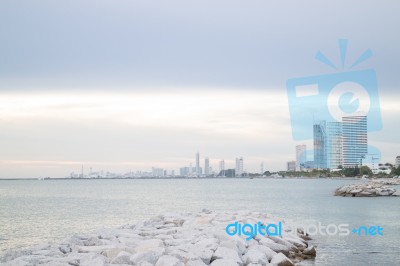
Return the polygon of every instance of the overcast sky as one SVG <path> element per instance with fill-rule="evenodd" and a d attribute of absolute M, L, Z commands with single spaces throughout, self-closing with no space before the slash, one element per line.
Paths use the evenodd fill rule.
<path fill-rule="evenodd" d="M 196 150 L 200 152 L 202 158 L 209 155 L 213 168 L 218 169 L 218 160 L 225 159 L 227 167 L 234 167 L 234 157 L 243 156 L 247 171 L 258 171 L 262 161 L 266 170 L 283 170 L 287 161 L 295 159 L 295 145 L 303 143 L 292 139 L 286 87 L 286 80 L 291 78 L 335 73 L 346 70 L 365 50 L 371 49 L 374 56 L 351 70 L 374 69 L 377 75 L 383 124 L 383 130 L 369 134 L 369 143 L 380 149 L 384 161 L 392 162 L 400 152 L 398 119 L 400 112 L 399 101 L 400 37 L 396 30 L 400 22 L 400 3 L 396 1 L 199 1 L 37 1 L 1 0 L 0 5 L 0 178 L 49 176 L 62 177 L 73 171 L 78 172 L 81 164 L 96 170 L 126 171 L 133 170 L 150 170 L 152 166 L 174 169 L 193 163 Z M 349 39 L 345 68 L 335 70 L 314 59 L 316 54 L 320 50 L 335 64 L 341 65 L 337 39 Z M 311 148 L 312 141 L 303 141 Z"/>

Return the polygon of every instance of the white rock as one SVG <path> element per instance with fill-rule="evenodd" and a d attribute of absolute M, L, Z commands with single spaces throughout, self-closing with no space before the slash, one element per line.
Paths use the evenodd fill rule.
<path fill-rule="evenodd" d="M 299 237 L 295 236 L 288 234 L 290 235 L 285 236 L 284 239 L 295 246 L 300 249 L 304 249 L 307 248 L 307 245 L 305 241 Z"/>
<path fill-rule="evenodd" d="M 215 260 L 209 265 L 214 266 L 238 266 L 239 264 L 233 259 L 218 259 L 216 260 Z"/>
<path fill-rule="evenodd" d="M 117 256 L 111 261 L 111 263 L 116 264 L 131 264 L 130 258 L 132 254 L 128 252 L 124 251 L 120 251 Z"/>
<path fill-rule="evenodd" d="M 289 259 L 282 253 L 278 253 L 272 258 L 271 263 L 272 264 L 278 266 L 294 266 L 293 262 Z"/>
<path fill-rule="evenodd" d="M 240 258 L 235 250 L 224 247 L 218 247 L 214 254 L 213 253 L 212 259 L 213 261 L 219 259 L 230 259 L 234 260 L 237 264 L 242 265 L 243 265 L 241 258 Z"/>
<path fill-rule="evenodd" d="M 103 245 L 102 239 L 101 241 L 99 238 L 95 237 L 90 237 L 88 240 L 84 240 L 83 242 L 84 246 L 98 246 Z"/>
<path fill-rule="evenodd" d="M 249 251 L 250 250 L 254 249 L 259 251 L 263 253 L 267 258 L 269 262 L 277 253 L 270 248 L 266 246 L 262 245 L 254 245 L 250 247 L 249 246 Z"/>
<path fill-rule="evenodd" d="M 101 246 L 78 246 L 76 247 L 79 253 L 100 253 L 106 250 L 114 248 L 114 246 L 112 245 L 103 245 Z"/>
<path fill-rule="evenodd" d="M 135 249 L 136 253 L 150 251 L 159 247 L 163 247 L 164 245 L 162 240 L 158 239 L 149 239 L 147 240 L 142 240 L 142 241 L 138 243 L 138 245 Z"/>
<path fill-rule="evenodd" d="M 238 252 L 238 254 L 242 255 L 242 253 L 239 253 L 238 247 L 234 242 L 230 241 L 220 241 L 222 242 L 218 245 L 221 247 L 226 247 L 234 250 Z"/>
<path fill-rule="evenodd" d="M 266 255 L 259 250 L 252 248 L 254 249 L 250 249 L 243 257 L 243 261 L 245 265 L 247 265 L 251 263 L 262 264 L 264 264 L 268 262 L 268 259 Z"/>
<path fill-rule="evenodd" d="M 290 250 L 297 251 L 297 250 L 296 246 L 287 240 L 283 238 L 279 237 L 271 236 L 272 237 L 267 237 L 269 238 L 275 242 L 275 243 L 283 245 L 289 248 Z"/>
<path fill-rule="evenodd" d="M 134 249 L 126 248 L 110 248 L 112 249 L 108 249 L 101 252 L 100 254 L 104 255 L 106 257 L 111 260 L 118 256 L 118 254 L 122 251 L 126 251 L 130 253 L 133 253 L 134 251 Z"/>
<path fill-rule="evenodd" d="M 280 252 L 286 255 L 289 255 L 289 250 L 290 250 L 287 246 L 280 244 L 276 243 L 272 240 L 268 238 L 262 238 L 259 243 L 268 247 L 273 250 L 273 251 L 278 253 Z"/>
<path fill-rule="evenodd" d="M 164 255 L 160 257 L 155 265 L 158 266 L 183 266 L 185 265 L 176 258 L 176 257 L 168 255 Z"/>
<path fill-rule="evenodd" d="M 316 255 L 316 251 L 314 246 L 311 246 L 307 248 L 303 251 L 303 254 L 315 257 Z"/>
<path fill-rule="evenodd" d="M 186 263 L 186 266 L 204 266 L 208 264 L 205 264 L 202 260 L 198 259 L 197 259 L 195 260 L 191 260 Z"/>
<path fill-rule="evenodd" d="M 134 263 L 132 264 L 138 264 L 141 262 L 145 261 L 150 263 L 154 265 L 157 261 L 164 253 L 165 249 L 163 248 L 157 247 L 159 248 L 155 248 L 143 251 L 143 250 L 138 252 L 134 254 L 130 257 L 130 261 Z"/>

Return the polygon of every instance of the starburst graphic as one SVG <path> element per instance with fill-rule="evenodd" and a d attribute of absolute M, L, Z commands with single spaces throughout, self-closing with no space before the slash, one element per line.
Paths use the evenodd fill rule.
<path fill-rule="evenodd" d="M 346 39 L 339 39 L 338 42 L 341 60 L 341 69 L 345 69 L 346 53 L 347 55 L 348 40 Z M 350 65 L 349 69 L 351 69 L 356 66 L 360 64 L 368 59 L 373 56 L 372 50 L 368 49 L 367 50 L 363 52 L 354 63 Z M 322 53 L 319 50 L 314 58 L 326 65 L 336 70 L 339 68 L 329 59 Z"/>

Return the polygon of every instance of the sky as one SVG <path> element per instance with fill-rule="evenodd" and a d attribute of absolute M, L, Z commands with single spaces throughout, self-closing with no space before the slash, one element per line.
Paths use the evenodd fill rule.
<path fill-rule="evenodd" d="M 103 1 L 12 1 L 2 0 L 0 4 L 0 178 L 14 178 L 48 176 L 65 177 L 73 171 L 79 172 L 82 164 L 88 169 L 124 172 L 137 170 L 148 171 L 154 166 L 177 170 L 194 162 L 196 150 L 200 152 L 201 158 L 210 157 L 211 165 L 217 171 L 219 160 L 224 159 L 227 167 L 234 167 L 234 158 L 244 156 L 244 168 L 251 172 L 258 172 L 263 161 L 265 170 L 284 170 L 288 161 L 295 159 L 295 145 L 305 143 L 311 148 L 312 140 L 295 141 L 292 136 L 286 81 L 291 78 L 333 74 L 349 70 L 349 66 L 367 49 L 371 49 L 373 56 L 352 70 L 372 69 L 376 72 L 383 126 L 381 131 L 369 133 L 369 143 L 380 149 L 383 162 L 392 162 L 400 152 L 398 120 L 400 95 L 399 90 L 400 38 L 395 29 L 400 22 L 398 1 L 210 1 Z M 334 69 L 314 59 L 319 50 L 336 65 L 341 66 L 338 39 L 348 39 L 348 49 L 344 68 Z"/>

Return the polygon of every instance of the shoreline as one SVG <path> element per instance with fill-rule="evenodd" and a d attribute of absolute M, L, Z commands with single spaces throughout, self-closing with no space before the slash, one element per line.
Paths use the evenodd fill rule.
<path fill-rule="evenodd" d="M 64 180 L 146 180 L 160 180 L 181 179 L 179 180 L 186 179 L 191 180 L 212 179 L 260 179 L 283 180 L 303 179 L 322 180 L 365 180 L 359 177 L 280 177 L 282 178 L 274 177 L 128 177 L 130 178 L 123 177 L 119 177 L 107 178 L 103 177 L 101 178 L 46 178 L 42 179 L 34 178 L 0 178 L 0 181 L 19 181 L 34 180 L 41 181 Z M 391 178 L 380 178 L 383 179 L 393 179 Z M 376 180 L 374 179 L 365 179 L 368 180 Z"/>
<path fill-rule="evenodd" d="M 261 213 L 245 211 L 237 212 L 218 212 L 203 210 L 197 213 L 166 213 L 138 223 L 125 225 L 114 229 L 102 229 L 88 235 L 75 235 L 57 245 L 44 244 L 21 251 L 7 251 L 1 254 L 0 261 L 5 265 L 72 265 L 76 266 L 93 265 L 119 265 L 196 266 L 208 265 L 221 266 L 239 265 L 240 266 L 256 264 L 269 265 L 294 265 L 306 259 L 313 259 L 316 255 L 315 247 L 309 244 L 310 238 L 301 232 L 285 232 L 290 229 L 284 224 L 281 236 L 268 236 L 252 235 L 251 239 L 246 240 L 246 236 L 228 235 L 226 231 L 227 225 L 236 222 L 254 224 L 261 220 L 264 224 L 276 224 L 284 220 Z"/>

